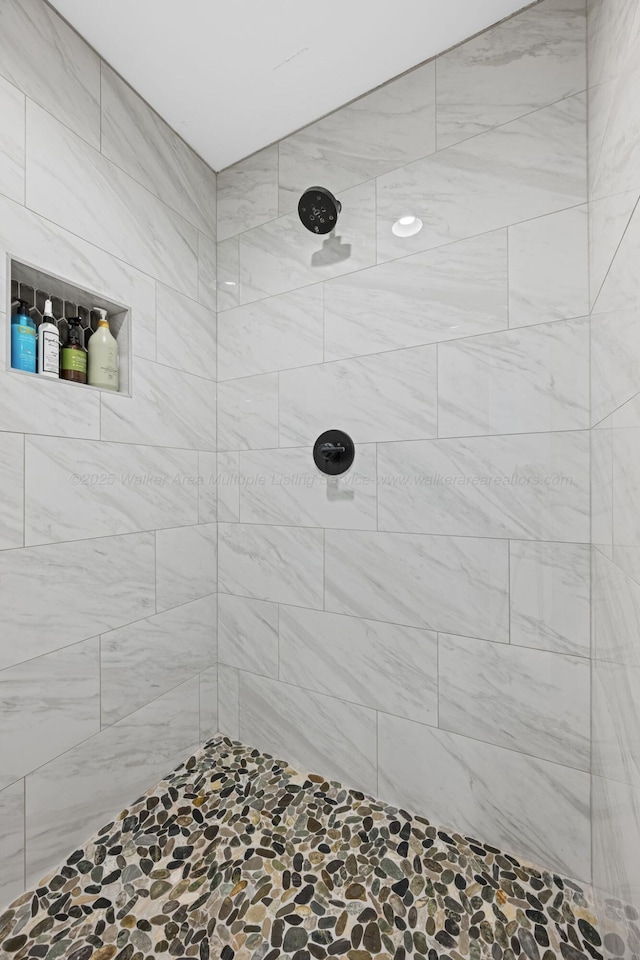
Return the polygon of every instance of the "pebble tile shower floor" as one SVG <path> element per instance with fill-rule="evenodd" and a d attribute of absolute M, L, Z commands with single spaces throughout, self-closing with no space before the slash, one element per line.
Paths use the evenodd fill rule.
<path fill-rule="evenodd" d="M 0 952 L 20 960 L 27 957 L 76 960 L 148 960 L 157 956 L 264 960 L 345 957 L 351 960 L 471 958 L 497 960 L 601 960 L 601 940 L 585 893 L 575 884 L 526 865 L 492 847 L 456 833 L 449 834 L 426 821 L 317 776 L 301 774 L 280 761 L 219 736 L 101 830 L 82 850 L 77 850 L 35 890 L 22 895 L 0 918 Z"/>

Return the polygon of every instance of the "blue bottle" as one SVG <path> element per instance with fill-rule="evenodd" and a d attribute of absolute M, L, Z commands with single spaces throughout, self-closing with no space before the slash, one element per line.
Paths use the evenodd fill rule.
<path fill-rule="evenodd" d="M 31 318 L 28 312 L 28 303 L 21 299 L 18 311 L 11 317 L 11 368 L 36 373 L 36 361 L 37 329 L 35 321 Z"/>

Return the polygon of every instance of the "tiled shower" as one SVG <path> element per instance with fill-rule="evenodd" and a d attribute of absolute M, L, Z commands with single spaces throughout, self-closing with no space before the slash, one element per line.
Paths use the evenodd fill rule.
<path fill-rule="evenodd" d="M 636 0 L 545 0 L 231 167 L 215 174 L 43 0 L 0 0 L 0 243 L 5 255 L 3 310 L 12 310 L 11 263 L 18 261 L 129 309 L 132 359 L 128 396 L 0 372 L 0 905 L 19 897 L 120 811 L 217 733 L 486 843 L 592 891 L 606 957 L 640 954 L 640 718 L 639 432 L 640 356 L 640 6 Z M 304 231 L 295 208 L 310 184 L 325 184 L 343 203 L 338 227 L 324 239 Z M 329 428 L 345 430 L 356 444 L 353 468 L 329 479 L 314 467 L 312 445 Z M 423 220 L 419 233 L 399 238 L 392 227 L 407 214 Z"/>

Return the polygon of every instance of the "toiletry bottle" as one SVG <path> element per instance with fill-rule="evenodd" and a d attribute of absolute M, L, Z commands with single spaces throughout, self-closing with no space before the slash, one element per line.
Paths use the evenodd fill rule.
<path fill-rule="evenodd" d="M 20 305 L 17 313 L 11 317 L 11 366 L 15 369 L 36 373 L 36 356 L 37 330 L 35 322 L 28 313 L 28 303 L 24 300 L 20 300 Z"/>
<path fill-rule="evenodd" d="M 90 338 L 88 346 L 88 383 L 99 388 L 118 391 L 118 349 L 117 342 L 110 331 L 106 311 L 99 308 L 94 308 L 100 316 L 97 329 Z"/>
<path fill-rule="evenodd" d="M 59 332 L 52 313 L 52 300 L 46 299 L 43 318 L 38 330 L 38 350 L 37 373 L 52 378 L 59 378 L 60 348 L 60 339 Z"/>
<path fill-rule="evenodd" d="M 69 329 L 68 338 L 61 351 L 61 378 L 81 383 L 87 383 L 87 351 L 83 344 L 83 336 L 81 328 L 81 317 L 77 317 L 68 319 Z"/>

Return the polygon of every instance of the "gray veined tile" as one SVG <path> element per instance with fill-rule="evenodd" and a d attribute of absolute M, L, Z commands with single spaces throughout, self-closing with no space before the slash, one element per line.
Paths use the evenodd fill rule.
<path fill-rule="evenodd" d="M 24 517 L 23 513 L 24 495 L 24 437 L 13 433 L 0 433 L 0 550 L 23 546 L 24 540 Z"/>
<path fill-rule="evenodd" d="M 594 657 L 599 660 L 606 660 L 632 667 L 640 667 L 640 651 L 637 640 L 640 629 L 640 584 L 607 557 L 599 549 L 592 549 L 592 587 L 593 597 L 592 622 Z"/>
<path fill-rule="evenodd" d="M 198 523 L 214 523 L 218 518 L 218 454 L 206 451 L 199 451 L 198 456 Z"/>
<path fill-rule="evenodd" d="M 212 310 L 217 310 L 217 244 L 209 237 L 201 232 L 198 232 L 198 301 Z"/>
<path fill-rule="evenodd" d="M 588 772 L 590 764 L 590 664 L 587 658 L 565 656 L 545 651 L 440 633 L 438 637 L 438 726 L 442 729 Z"/>
<path fill-rule="evenodd" d="M 288 683 L 347 701 L 428 724 L 438 725 L 437 687 L 437 635 L 430 631 L 318 611 L 280 607 L 280 679 Z"/>
<path fill-rule="evenodd" d="M 338 225 L 334 231 L 323 238 L 307 231 L 300 222 L 297 211 L 243 233 L 238 238 L 239 251 L 240 303 L 246 303 L 362 269 L 375 264 L 375 181 L 370 181 L 341 192 L 340 199 L 343 205 Z"/>
<path fill-rule="evenodd" d="M 592 201 L 589 206 L 590 230 L 590 260 L 589 264 L 590 274 L 590 298 L 592 305 L 596 301 L 639 198 L 637 190 Z"/>
<path fill-rule="evenodd" d="M 116 722 L 166 693 L 178 684 L 211 666 L 216 661 L 216 595 L 211 595 L 136 622 L 102 635 L 100 639 L 100 668 L 101 720 L 103 728 Z"/>
<path fill-rule="evenodd" d="M 323 289 L 320 283 L 309 287 L 221 312 L 218 317 L 218 380 L 227 380 L 323 362 Z"/>
<path fill-rule="evenodd" d="M 323 606 L 323 552 L 324 530 L 284 526 L 220 523 L 218 534 L 219 591 L 265 600 L 317 608 Z"/>
<path fill-rule="evenodd" d="M 29 437 L 26 442 L 25 461 L 26 510 L 25 515 L 25 541 L 27 545 L 113 535 L 198 523 L 197 453 L 157 447 L 40 437 Z"/>
<path fill-rule="evenodd" d="M 100 728 L 100 667 L 98 638 L 93 638 L 0 671 L 0 788 L 6 786 L 98 732 Z"/>
<path fill-rule="evenodd" d="M 312 447 L 255 451 L 242 451 L 239 455 L 239 496 L 240 518 L 241 522 L 284 524 L 311 527 L 334 527 L 342 529 L 377 529 L 376 468 L 376 448 L 374 444 L 359 444 L 354 462 L 347 472 L 339 476 L 330 477 L 320 472 L 314 463 Z"/>
<path fill-rule="evenodd" d="M 436 62 L 437 86 L 437 141 L 439 150 L 586 89 L 585 20 L 585 0 L 546 0 L 539 4 L 522 12 L 439 57 Z"/>
<path fill-rule="evenodd" d="M 225 594 L 220 594 L 218 604 L 218 654 L 220 662 L 226 665 L 254 673 L 278 678 L 278 604 Z"/>
<path fill-rule="evenodd" d="M 214 240 L 216 239 L 216 174 L 166 123 L 144 100 L 103 61 L 101 65 L 101 152 L 183 217 Z"/>
<path fill-rule="evenodd" d="M 590 0 L 587 6 L 587 32 L 589 85 L 592 86 L 617 77 L 625 65 L 624 54 L 633 35 L 634 16 L 637 9 L 636 0 Z"/>
<path fill-rule="evenodd" d="M 602 135 L 599 155 L 593 151 L 590 163 L 590 198 L 595 199 L 640 189 L 640 119 L 637 108 L 638 98 L 640 94 L 640 71 L 636 52 L 634 69 L 621 75 L 619 79 L 605 86 L 604 103 L 598 104 L 598 109 L 606 114 L 602 119 L 595 117 L 601 123 Z"/>
<path fill-rule="evenodd" d="M 595 660 L 592 665 L 593 675 L 593 771 L 594 775 L 640 787 L 640 717 L 637 707 L 640 690 L 640 667 L 632 667 L 628 665 Z"/>
<path fill-rule="evenodd" d="M 640 863 L 637 856 L 637 850 L 640 843 L 640 792 L 637 787 L 594 776 L 592 796 L 593 814 L 593 876 L 595 889 L 603 892 L 607 900 L 612 894 L 627 904 L 636 904 L 640 895 Z"/>
<path fill-rule="evenodd" d="M 424 725 L 382 714 L 379 718 L 379 795 L 409 811 L 419 810 L 431 820 L 483 840 L 513 854 L 557 871 L 562 875 L 588 881 L 591 877 L 589 799 L 590 779 L 587 773 Z"/>
<path fill-rule="evenodd" d="M 216 481 L 218 518 L 221 522 L 233 522 L 240 520 L 240 473 L 239 460 L 240 454 L 236 452 L 220 452 L 218 456 L 217 475 Z"/>
<path fill-rule="evenodd" d="M 197 232 L 196 228 L 72 132 L 35 104 L 27 102 L 27 206 L 40 215 L 75 233 L 139 269 L 185 293 L 195 296 L 197 292 Z"/>
<path fill-rule="evenodd" d="M 34 885 L 71 850 L 81 843 L 113 815 L 114 811 L 122 809 L 181 762 L 199 742 L 198 696 L 199 678 L 194 677 L 42 767 L 27 778 L 26 793 L 27 885 Z"/>
<path fill-rule="evenodd" d="M 240 673 L 240 736 L 243 741 L 251 743 L 277 756 L 286 756 L 290 762 L 301 768 L 322 771 L 323 775 L 338 780 L 345 785 L 375 795 L 377 791 L 376 758 L 376 714 L 373 710 L 248 673 Z M 300 716 L 307 718 L 307 723 L 300 724 Z"/>
<path fill-rule="evenodd" d="M 512 541 L 510 545 L 510 602 L 511 644 L 586 657 L 590 656 L 590 548 L 588 544 L 554 543 L 529 541 Z"/>
<path fill-rule="evenodd" d="M 218 451 L 231 451 L 242 449 L 278 447 L 278 373 L 272 373 L 218 384 Z"/>
<path fill-rule="evenodd" d="M 588 265 L 588 206 L 582 205 L 509 227 L 509 326 L 513 327 L 585 316 L 589 313 Z"/>
<path fill-rule="evenodd" d="M 0 132 L 0 193 L 20 203 L 24 202 L 25 178 L 25 97 L 21 91 L 0 76 L 0 116 L 2 120 L 2 128 Z"/>
<path fill-rule="evenodd" d="M 611 559 L 613 555 L 613 438 L 611 429 L 607 427 L 590 430 L 591 449 L 591 542 Z"/>
<path fill-rule="evenodd" d="M 599 423 L 640 392 L 640 305 L 632 309 L 603 314 L 592 314 L 590 323 L 591 337 L 591 417 L 593 425 Z"/>
<path fill-rule="evenodd" d="M 334 612 L 433 630 L 479 636 L 508 642 L 508 544 L 500 540 L 424 536 L 377 532 L 334 531 L 329 529 L 326 533 L 326 609 Z"/>
<path fill-rule="evenodd" d="M 278 145 L 274 144 L 246 158 L 219 173 L 217 177 L 217 238 L 222 241 L 246 230 L 278 217 Z"/>
<path fill-rule="evenodd" d="M 640 253 L 640 205 L 635 206 L 626 230 L 617 249 L 594 305 L 594 313 L 605 313 L 636 308 L 640 299 L 640 280 L 637 269 L 637 264 Z"/>
<path fill-rule="evenodd" d="M 61 381 L 53 385 L 42 378 L 29 376 L 0 368 L 0 429 L 36 434 L 93 439 L 98 439 L 100 430 L 100 395 L 97 391 L 77 389 L 76 385 Z"/>
<path fill-rule="evenodd" d="M 195 450 L 216 449 L 216 387 L 214 381 L 141 358 L 133 358 L 133 392 L 131 397 L 101 392 L 101 439 L 114 442 L 147 444 Z"/>
<path fill-rule="evenodd" d="M 46 654 L 56 649 L 97 635 L 101 632 L 152 614 L 155 608 L 155 555 L 153 534 L 146 533 L 28 548 L 0 554 L 0 601 L 5 612 L 5 630 L 0 641 L 0 669 Z M 70 615 L 66 590 L 68 585 L 73 585 L 73 609 Z M 114 570 L 126 570 L 126 578 L 114 577 Z"/>
<path fill-rule="evenodd" d="M 200 674 L 199 699 L 200 721 L 200 742 L 205 743 L 219 732 L 218 717 L 218 666 L 214 665 Z"/>
<path fill-rule="evenodd" d="M 218 663 L 218 711 L 219 729 L 221 733 L 235 740 L 240 740 L 239 723 L 239 670 L 222 663 Z"/>
<path fill-rule="evenodd" d="M 440 437 L 522 433 L 587 429 L 589 425 L 589 320 L 560 321 L 485 335 L 438 345 L 438 432 Z"/>
<path fill-rule="evenodd" d="M 24 817 L 24 780 L 21 780 L 0 791 L 0 861 L 2 865 L 2 872 L 0 876 L 0 907 L 10 903 L 24 892 L 25 883 Z"/>
<path fill-rule="evenodd" d="M 156 294 L 157 312 L 157 362 L 176 368 L 186 373 L 212 380 L 216 380 L 216 316 L 215 312 L 162 284 L 157 284 Z"/>
<path fill-rule="evenodd" d="M 613 531 L 614 559 L 616 548 L 626 548 L 629 552 L 638 551 L 640 547 L 640 517 L 637 510 L 638 498 L 640 494 L 640 428 L 636 426 L 613 429 Z"/>
<path fill-rule="evenodd" d="M 501 230 L 386 263 L 325 283 L 325 359 L 330 360 L 379 352 L 489 332 L 508 327 L 507 289 L 507 233 Z"/>
<path fill-rule="evenodd" d="M 589 542 L 589 437 L 587 431 L 419 441 L 378 445 L 379 529 L 459 536 L 555 540 L 574 542 Z"/>
<path fill-rule="evenodd" d="M 217 586 L 217 529 L 215 523 L 200 523 L 192 526 L 156 531 L 156 608 L 159 612 L 216 592 Z"/>
<path fill-rule="evenodd" d="M 39 0 L 6 0 L 3 5 L 0 27 L 0 59 L 3 75 L 33 100 L 96 148 L 100 148 L 100 60 L 97 54 L 59 15 L 53 8 Z"/>
<path fill-rule="evenodd" d="M 437 391 L 436 346 L 428 345 L 365 357 L 334 362 L 281 372 L 279 378 L 280 446 L 312 445 L 323 430 L 339 427 L 347 432 L 356 443 L 385 440 L 415 439 L 435 436 L 437 431 Z"/>
<path fill-rule="evenodd" d="M 217 244 L 217 266 L 216 270 L 217 282 L 217 311 L 224 311 L 239 305 L 240 301 L 239 252 L 239 245 L 237 236 Z"/>
<path fill-rule="evenodd" d="M 388 83 L 281 141 L 279 146 L 280 214 L 295 210 L 300 196 L 308 186 L 328 182 L 334 192 L 350 187 L 434 152 L 435 148 L 435 63 L 429 62 Z"/>
<path fill-rule="evenodd" d="M 377 181 L 378 261 L 393 259 L 584 203 L 586 198 L 586 97 L 580 93 L 380 177 Z M 421 217 L 424 227 L 418 234 L 408 239 L 393 236 L 392 227 L 396 220 L 408 213 Z"/>

